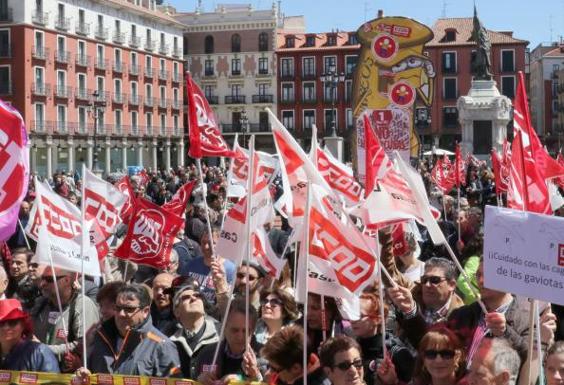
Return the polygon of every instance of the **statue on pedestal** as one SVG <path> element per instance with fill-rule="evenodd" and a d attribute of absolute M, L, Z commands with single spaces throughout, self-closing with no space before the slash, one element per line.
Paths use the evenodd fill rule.
<path fill-rule="evenodd" d="M 491 43 L 487 35 L 487 31 L 479 19 L 477 13 L 476 6 L 474 6 L 474 12 L 472 38 L 477 44 L 477 48 L 476 53 L 472 60 L 471 66 L 475 81 L 476 80 L 492 80 L 492 75 L 490 71 L 491 67 L 491 60 L 490 56 L 491 48 Z"/>

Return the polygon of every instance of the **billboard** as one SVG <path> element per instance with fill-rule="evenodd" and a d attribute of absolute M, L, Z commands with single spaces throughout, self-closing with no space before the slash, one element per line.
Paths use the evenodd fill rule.
<path fill-rule="evenodd" d="M 417 157 L 419 145 L 418 137 L 414 130 L 414 118 L 415 104 L 427 106 L 432 105 L 435 73 L 432 62 L 424 53 L 424 45 L 434 37 L 430 28 L 412 19 L 401 17 L 381 17 L 365 23 L 358 29 L 357 34 L 361 47 L 360 57 L 354 75 L 353 100 L 353 114 L 356 130 L 355 151 L 353 150 L 359 178 L 364 184 L 365 170 L 364 130 L 363 115 L 367 114 L 380 141 L 386 152 L 398 151 L 405 160 L 409 160 L 410 154 Z"/>

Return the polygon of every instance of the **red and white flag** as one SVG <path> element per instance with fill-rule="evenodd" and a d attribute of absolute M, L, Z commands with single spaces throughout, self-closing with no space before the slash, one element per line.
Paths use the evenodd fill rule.
<path fill-rule="evenodd" d="M 552 214 L 548 189 L 545 180 L 549 178 L 546 175 L 548 164 L 543 154 L 547 152 L 540 146 L 540 142 L 531 124 L 523 73 L 519 71 L 519 80 L 517 92 L 514 102 L 514 139 L 512 145 L 512 156 L 507 201 L 509 208 L 547 214 Z"/>
<path fill-rule="evenodd" d="M 277 279 L 280 275 L 285 264 L 286 264 L 286 260 L 278 257 L 272 248 L 266 231 L 263 227 L 257 227 L 252 233 L 251 237 L 252 239 L 252 259 L 258 264 L 263 267 L 270 276 Z"/>
<path fill-rule="evenodd" d="M 461 148 L 460 144 L 456 142 L 455 155 L 455 161 L 453 170 L 454 176 L 454 182 L 456 187 L 459 188 L 463 185 L 466 185 L 466 170 L 467 166 L 465 161 L 462 159 Z"/>
<path fill-rule="evenodd" d="M 435 162 L 435 164 L 431 172 L 431 179 L 435 184 L 442 192 L 444 195 L 450 192 L 454 186 L 454 180 L 450 176 L 452 172 L 452 166 L 445 164 L 444 159 L 440 158 Z"/>
<path fill-rule="evenodd" d="M 119 191 L 126 196 L 126 200 L 122 207 L 119 215 L 122 221 L 126 224 L 128 224 L 133 213 L 133 208 L 135 204 L 136 198 L 128 176 L 126 174 L 121 180 L 117 182 L 116 186 Z"/>
<path fill-rule="evenodd" d="M 167 202 L 161 207 L 164 209 L 180 217 L 185 213 L 186 207 L 188 203 L 194 187 L 196 183 L 196 179 L 183 185 L 178 189 L 169 202 Z"/>
<path fill-rule="evenodd" d="M 90 276 L 101 276 L 97 250 L 90 244 L 89 230 L 83 234 L 80 211 L 73 203 L 51 191 L 49 187 L 36 180 L 35 185 L 36 198 L 34 204 L 26 230 L 29 237 L 37 241 L 36 255 L 39 263 L 49 265 L 52 261 L 55 267 L 79 273 L 82 271 L 82 260 L 84 260 L 84 270 Z M 81 253 L 81 245 L 84 241 L 84 257 Z M 91 222 L 84 225 L 89 229 L 93 223 Z"/>
<path fill-rule="evenodd" d="M 377 136 L 374 132 L 367 114 L 365 114 L 364 117 L 365 143 L 366 167 L 365 197 L 368 197 L 373 190 L 377 181 L 382 179 L 393 166 L 380 143 Z"/>
<path fill-rule="evenodd" d="M 196 159 L 204 157 L 230 157 L 234 154 L 230 149 L 222 136 L 214 113 L 200 87 L 194 82 L 189 72 L 186 72 L 186 91 L 188 100 L 189 134 L 190 139 L 189 156 Z"/>
<path fill-rule="evenodd" d="M 171 213 L 143 198 L 137 198 L 135 204 L 132 216 L 126 236 L 121 244 L 115 251 L 115 256 L 122 259 L 131 261 L 140 264 L 151 266 L 158 269 L 166 269 L 170 264 L 170 254 L 174 241 L 176 235 L 184 223 L 183 219 Z"/>
<path fill-rule="evenodd" d="M 21 115 L 11 106 L 0 100 L 0 242 L 8 239 L 15 231 L 18 219 L 20 205 L 27 193 L 29 178 L 29 152 L 27 132 Z"/>

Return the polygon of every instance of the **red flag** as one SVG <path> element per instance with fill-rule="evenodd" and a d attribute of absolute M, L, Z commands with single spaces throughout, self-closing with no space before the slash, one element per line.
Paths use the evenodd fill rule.
<path fill-rule="evenodd" d="M 552 214 L 548 190 L 543 172 L 536 164 L 543 156 L 539 153 L 538 160 L 534 153 L 544 151 L 537 136 L 531 124 L 524 81 L 523 73 L 519 71 L 519 82 L 516 96 L 514 102 L 514 122 L 515 138 L 512 144 L 512 152 L 510 176 L 510 181 L 508 189 L 508 207 L 516 209 L 539 213 Z"/>
<path fill-rule="evenodd" d="M 458 188 L 462 185 L 466 185 L 466 165 L 462 157 L 460 145 L 461 144 L 457 143 L 455 151 L 455 166 L 453 170 L 454 172 L 454 178 L 456 187 Z"/>
<path fill-rule="evenodd" d="M 560 188 L 564 189 L 564 175 L 563 177 L 558 178 L 554 181 L 560 186 Z M 557 160 L 559 164 L 563 167 L 564 167 L 564 156 L 561 154 L 563 153 L 559 153 L 557 157 Z"/>
<path fill-rule="evenodd" d="M 162 208 L 168 211 L 173 213 L 178 216 L 182 216 L 185 210 L 188 203 L 194 187 L 196 182 L 196 179 L 181 186 L 174 195 L 171 200 L 163 205 Z"/>
<path fill-rule="evenodd" d="M 232 157 L 233 153 L 229 148 L 221 134 L 215 115 L 202 91 L 197 84 L 193 82 L 192 78 L 188 71 L 186 74 L 186 89 L 188 101 L 189 128 L 190 143 L 189 156 L 196 159 L 202 158 L 203 156 L 220 157 Z"/>
<path fill-rule="evenodd" d="M 366 174 L 365 197 L 368 197 L 373 190 L 376 183 L 377 179 L 381 179 L 392 166 L 391 162 L 385 152 L 371 126 L 370 121 L 367 115 L 364 115 L 365 144 L 366 162 Z"/>
<path fill-rule="evenodd" d="M 146 187 L 150 180 L 150 179 L 145 169 L 142 169 L 137 175 L 139 176 L 141 185 L 145 186 Z"/>
<path fill-rule="evenodd" d="M 171 213 L 143 198 L 137 198 L 135 204 L 134 209 L 134 213 L 131 219 L 127 234 L 120 246 L 115 250 L 115 256 L 119 258 L 137 263 L 151 266 L 160 269 L 166 268 L 170 263 L 170 254 L 174 239 L 177 233 L 183 224 L 183 219 Z"/>
<path fill-rule="evenodd" d="M 448 165 L 444 163 L 444 159 L 439 158 L 436 162 L 434 167 L 431 172 L 431 179 L 441 191 L 445 194 L 451 191 L 455 183 L 454 181 L 452 177 L 451 179 L 452 165 Z"/>
<path fill-rule="evenodd" d="M 125 224 L 129 223 L 131 216 L 133 212 L 133 206 L 134 208 L 136 198 L 128 176 L 126 175 L 115 185 L 123 194 L 127 196 L 127 200 L 121 208 L 120 215 L 119 213 L 121 219 Z"/>

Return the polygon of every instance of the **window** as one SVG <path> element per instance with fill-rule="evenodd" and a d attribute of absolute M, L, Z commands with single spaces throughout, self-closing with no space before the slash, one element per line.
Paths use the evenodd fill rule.
<path fill-rule="evenodd" d="M 11 68 L 8 64 L 7 66 L 0 66 L 0 95 L 4 95 L 12 93 L 11 92 L 11 79 L 10 81 L 11 75 Z"/>
<path fill-rule="evenodd" d="M 115 110 L 114 113 L 114 125 L 118 131 L 121 131 L 122 125 L 122 111 L 120 110 Z"/>
<path fill-rule="evenodd" d="M 131 54 L 130 61 L 131 65 L 136 67 L 138 64 L 138 57 L 136 52 L 131 52 Z"/>
<path fill-rule="evenodd" d="M 57 36 L 57 58 L 59 61 L 66 62 L 65 58 L 66 50 L 66 40 L 64 36 Z"/>
<path fill-rule="evenodd" d="M 311 129 L 313 124 L 315 124 L 315 110 L 304 110 L 303 113 L 304 117 L 303 124 L 303 128 L 306 129 Z"/>
<path fill-rule="evenodd" d="M 324 100 L 324 101 L 329 102 L 333 101 L 334 97 L 335 99 L 337 91 L 335 86 L 334 88 L 331 83 L 324 82 L 323 84 Z"/>
<path fill-rule="evenodd" d="M 303 77 L 310 77 L 315 76 L 315 58 L 313 57 L 304 57 L 303 60 Z"/>
<path fill-rule="evenodd" d="M 166 63 L 165 59 L 162 59 L 162 57 L 159 61 L 159 70 L 161 73 L 165 73 L 166 67 Z"/>
<path fill-rule="evenodd" d="M 177 115 L 173 115 L 173 126 L 174 132 L 177 136 L 179 133 L 179 116 Z"/>
<path fill-rule="evenodd" d="M 152 90 L 152 85 L 150 84 L 146 84 L 145 87 L 145 95 L 147 99 L 148 100 L 152 98 L 153 97 Z"/>
<path fill-rule="evenodd" d="M 209 59 L 206 59 L 205 62 L 205 76 L 213 76 L 214 74 L 214 65 L 213 60 Z"/>
<path fill-rule="evenodd" d="M 270 125 L 269 121 L 269 117 L 268 112 L 264 111 L 260 111 L 259 114 L 259 127 L 260 131 L 269 131 Z"/>
<path fill-rule="evenodd" d="M 294 75 L 294 62 L 293 58 L 284 58 L 282 59 L 281 60 L 281 77 L 293 77 Z"/>
<path fill-rule="evenodd" d="M 166 88 L 164 86 L 160 86 L 159 91 L 159 96 L 161 100 L 162 101 L 166 100 Z"/>
<path fill-rule="evenodd" d="M 122 88 L 122 83 L 121 79 L 115 79 L 114 82 L 114 91 L 116 95 L 118 95 L 119 98 L 121 98 Z"/>
<path fill-rule="evenodd" d="M 145 55 L 145 64 L 146 70 L 152 70 L 152 57 L 147 55 L 146 57 Z"/>
<path fill-rule="evenodd" d="M 231 52 L 236 53 L 241 52 L 241 38 L 239 34 L 233 34 L 231 38 Z"/>
<path fill-rule="evenodd" d="M 138 112 L 136 111 L 132 111 L 131 114 L 131 125 L 132 131 L 135 135 L 138 131 Z"/>
<path fill-rule="evenodd" d="M 151 112 L 147 112 L 145 115 L 146 124 L 148 133 L 152 134 L 153 122 L 153 115 Z"/>
<path fill-rule="evenodd" d="M 213 36 L 209 35 L 208 34 L 205 38 L 204 45 L 204 50 L 206 54 L 210 54 L 214 53 L 214 40 Z"/>
<path fill-rule="evenodd" d="M 103 31 L 104 22 L 103 19 L 103 15 L 98 15 L 97 18 L 97 31 Z"/>
<path fill-rule="evenodd" d="M 445 36 L 443 40 L 445 42 L 454 42 L 456 39 L 456 30 L 454 29 L 447 29 L 445 32 Z"/>
<path fill-rule="evenodd" d="M 44 104 L 40 103 L 36 103 L 35 106 L 35 121 L 36 119 L 35 125 L 35 129 L 40 131 L 45 129 L 44 123 L 45 121 L 45 113 Z"/>
<path fill-rule="evenodd" d="M 102 45 L 97 45 L 97 54 L 96 61 L 97 59 L 97 64 L 99 67 L 103 66 L 105 57 L 104 56 L 104 46 Z"/>
<path fill-rule="evenodd" d="M 443 95 L 444 99 L 456 99 L 457 97 L 457 82 L 456 78 L 444 78 L 443 81 L 444 88 L 443 91 Z"/>
<path fill-rule="evenodd" d="M 303 85 L 303 101 L 315 102 L 316 98 L 315 91 L 315 83 L 313 82 L 304 82 Z"/>
<path fill-rule="evenodd" d="M 166 116 L 165 114 L 161 114 L 160 117 L 160 133 L 163 137 L 165 135 L 166 131 Z"/>
<path fill-rule="evenodd" d="M 213 95 L 214 97 L 214 86 L 210 85 L 204 85 L 204 94 L 206 98 L 207 99 L 209 100 Z"/>
<path fill-rule="evenodd" d="M 62 96 L 64 96 L 66 89 L 66 72 L 64 71 L 59 71 L 61 70 L 57 71 L 57 95 Z"/>
<path fill-rule="evenodd" d="M 263 75 L 267 75 L 268 73 L 268 58 L 259 58 L 259 63 L 258 61 L 259 67 L 259 74 Z"/>
<path fill-rule="evenodd" d="M 502 50 L 501 53 L 501 72 L 514 72 L 515 70 L 514 55 L 514 50 Z"/>
<path fill-rule="evenodd" d="M 83 106 L 79 106 L 78 109 L 78 128 L 79 132 L 84 133 L 86 132 L 87 113 L 87 109 Z"/>
<path fill-rule="evenodd" d="M 40 67 L 36 67 L 35 70 L 35 81 L 36 85 L 42 89 L 44 88 L 44 68 Z"/>
<path fill-rule="evenodd" d="M 513 76 L 502 76 L 501 79 L 501 93 L 511 99 L 515 98 L 515 77 Z"/>
<path fill-rule="evenodd" d="M 443 73 L 456 73 L 456 53 L 454 52 L 443 52 L 442 55 L 442 67 Z"/>
<path fill-rule="evenodd" d="M 98 93 L 99 97 L 102 97 L 105 87 L 104 88 L 105 82 L 104 84 L 105 79 L 104 77 L 100 77 L 100 76 L 96 78 L 96 84 L 97 88 L 96 89 Z"/>
<path fill-rule="evenodd" d="M 117 35 L 121 34 L 121 24 L 120 20 L 117 20 L 116 18 L 114 25 L 115 25 L 114 29 L 115 27 L 115 34 Z"/>
<path fill-rule="evenodd" d="M 348 38 L 347 44 L 351 45 L 355 45 L 358 44 L 358 39 L 356 33 L 349 33 Z"/>
<path fill-rule="evenodd" d="M 287 36 L 285 40 L 286 46 L 285 44 L 286 48 L 294 48 L 295 46 L 295 38 L 292 36 Z"/>
<path fill-rule="evenodd" d="M 237 97 L 241 94 L 242 86 L 243 85 L 238 84 L 235 84 L 231 85 L 231 96 Z"/>
<path fill-rule="evenodd" d="M 114 61 L 117 66 L 121 67 L 122 61 L 122 51 L 119 49 L 115 49 L 114 52 Z"/>
<path fill-rule="evenodd" d="M 178 88 L 173 88 L 173 102 L 176 104 L 178 104 L 179 100 L 179 92 Z"/>
<path fill-rule="evenodd" d="M 258 37 L 258 50 L 261 52 L 268 51 L 268 34 L 265 32 L 261 32 Z"/>
<path fill-rule="evenodd" d="M 345 102 L 350 102 L 352 99 L 352 80 L 346 80 L 345 83 Z"/>
<path fill-rule="evenodd" d="M 173 62 L 173 73 L 175 76 L 179 76 L 179 63 L 177 62 Z"/>
<path fill-rule="evenodd" d="M 314 47 L 315 45 L 315 35 L 311 36 L 306 36 L 306 40 L 305 45 L 307 47 Z"/>
<path fill-rule="evenodd" d="M 293 130 L 294 128 L 294 111 L 292 110 L 288 110 L 286 111 L 282 111 L 282 124 L 289 130 Z"/>
<path fill-rule="evenodd" d="M 294 83 L 283 83 L 281 84 L 282 88 L 281 98 L 283 102 L 293 102 L 294 100 Z"/>
<path fill-rule="evenodd" d="M 458 123 L 458 111 L 456 107 L 444 107 L 443 110 L 443 121 L 444 127 L 449 128 L 453 128 L 457 127 Z"/>
<path fill-rule="evenodd" d="M 9 57 L 11 56 L 10 43 L 10 31 L 8 30 L 0 30 L 0 57 Z M 0 15 L 2 11 L 0 9 Z"/>
<path fill-rule="evenodd" d="M 336 56 L 326 56 L 322 59 L 324 60 L 324 65 L 323 69 L 325 73 L 332 72 L 330 71 L 336 72 L 337 70 L 336 60 Z"/>
<path fill-rule="evenodd" d="M 78 18 L 78 22 L 80 27 L 84 26 L 85 22 L 85 11 L 83 9 L 79 9 Z"/>
<path fill-rule="evenodd" d="M 137 36 L 136 35 L 136 25 L 132 24 L 131 27 L 131 36 L 133 40 L 135 40 Z"/>
<path fill-rule="evenodd" d="M 352 109 L 348 108 L 350 109 L 346 109 L 346 128 L 348 129 L 352 129 L 354 120 L 353 119 L 353 113 Z"/>
<path fill-rule="evenodd" d="M 132 82 L 130 83 L 130 87 L 131 95 L 132 99 L 136 100 L 138 97 L 138 86 L 137 82 Z"/>
<path fill-rule="evenodd" d="M 86 75 L 80 72 L 77 76 L 77 80 L 79 97 L 83 99 L 87 98 L 86 79 Z"/>
<path fill-rule="evenodd" d="M 241 73 L 241 63 L 240 59 L 236 58 L 233 58 L 231 62 L 231 74 L 234 75 L 240 75 Z"/>
<path fill-rule="evenodd" d="M 349 76 L 353 74 L 354 71 L 358 61 L 358 57 L 357 55 L 351 56 L 353 55 L 349 56 L 346 56 L 345 61 L 345 75 Z"/>
<path fill-rule="evenodd" d="M 85 63 L 86 61 L 86 42 L 84 41 L 78 41 L 77 52 L 77 54 L 81 63 Z"/>
<path fill-rule="evenodd" d="M 262 96 L 270 94 L 269 93 L 269 86 L 271 85 L 264 83 L 260 83 L 262 84 L 258 84 L 258 94 Z"/>
<path fill-rule="evenodd" d="M 43 32 L 37 31 L 35 31 L 35 37 L 34 39 L 36 52 L 43 54 L 44 41 L 44 37 Z"/>
<path fill-rule="evenodd" d="M 64 105 L 58 105 L 57 108 L 57 127 L 58 131 L 66 131 L 66 106 Z"/>
<path fill-rule="evenodd" d="M 337 41 L 336 35 L 327 35 L 327 41 L 326 45 L 329 46 L 335 46 Z"/>
<path fill-rule="evenodd" d="M 150 45 L 152 42 L 152 33 L 150 29 L 148 27 L 146 30 L 146 41 L 147 45 Z"/>

